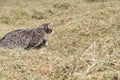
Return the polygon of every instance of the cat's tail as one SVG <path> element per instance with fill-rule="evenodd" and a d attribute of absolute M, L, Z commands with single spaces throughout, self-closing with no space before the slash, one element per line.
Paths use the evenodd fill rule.
<path fill-rule="evenodd" d="M 0 39 L 0 47 L 3 47 L 2 39 Z"/>

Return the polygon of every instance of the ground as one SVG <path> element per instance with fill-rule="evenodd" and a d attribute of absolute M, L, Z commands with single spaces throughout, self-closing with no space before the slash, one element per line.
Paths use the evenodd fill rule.
<path fill-rule="evenodd" d="M 54 28 L 55 33 L 51 35 L 47 35 L 46 38 L 49 42 L 47 46 L 40 49 L 25 50 L 23 49 L 16 49 L 0 48 L 0 80 L 120 80 L 120 0 L 0 0 L 0 39 L 7 33 L 14 30 L 21 29 L 30 29 L 40 25 L 47 22 L 53 22 Z"/>

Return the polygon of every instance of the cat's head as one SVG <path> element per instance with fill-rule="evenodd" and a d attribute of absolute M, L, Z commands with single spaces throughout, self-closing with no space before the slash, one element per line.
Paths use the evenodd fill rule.
<path fill-rule="evenodd" d="M 45 32 L 45 33 L 49 34 L 53 34 L 54 32 L 53 28 L 51 27 L 53 27 L 52 23 L 44 23 L 46 24 L 42 24 L 43 29 Z"/>

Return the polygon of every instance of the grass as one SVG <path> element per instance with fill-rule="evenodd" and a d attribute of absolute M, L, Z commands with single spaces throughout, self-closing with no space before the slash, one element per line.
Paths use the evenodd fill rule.
<path fill-rule="evenodd" d="M 36 50 L 37 49 L 27 51 L 22 49 L 16 49 L 0 48 L 0 80 L 119 80 L 120 78 L 120 35 L 119 37 L 120 31 L 120 1 L 118 0 L 0 0 L 0 33 L 1 31 L 0 38 L 1 38 L 8 32 L 18 29 L 25 29 L 29 28 L 30 29 L 37 26 L 47 22 L 52 22 L 54 25 L 55 34 L 51 35 L 45 37 L 49 42 L 49 46 Z"/>

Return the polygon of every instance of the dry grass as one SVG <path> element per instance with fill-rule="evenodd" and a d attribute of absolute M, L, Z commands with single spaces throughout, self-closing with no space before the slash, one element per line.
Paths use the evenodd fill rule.
<path fill-rule="evenodd" d="M 120 23 L 120 0 L 0 0 L 0 33 L 1 31 L 0 37 L 2 38 L 6 33 L 17 29 L 21 29 L 32 28 L 46 22 L 52 22 L 54 25 L 55 34 L 46 37 L 49 41 L 49 46 L 45 47 L 38 50 L 31 50 L 27 51 L 22 49 L 14 49 L 0 48 L 0 80 L 120 80 Z"/>

